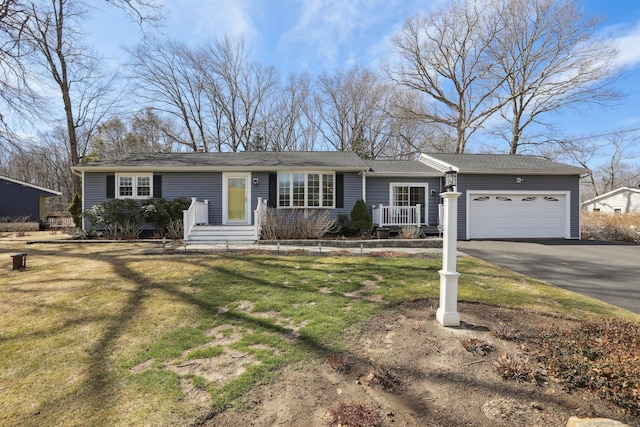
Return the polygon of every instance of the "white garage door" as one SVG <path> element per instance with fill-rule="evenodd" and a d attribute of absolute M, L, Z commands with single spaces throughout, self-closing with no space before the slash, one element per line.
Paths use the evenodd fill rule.
<path fill-rule="evenodd" d="M 480 238 L 561 238 L 566 237 L 567 199 L 566 194 L 555 194 L 521 193 L 505 194 L 469 192 L 468 219 L 468 235 L 469 239 Z"/>

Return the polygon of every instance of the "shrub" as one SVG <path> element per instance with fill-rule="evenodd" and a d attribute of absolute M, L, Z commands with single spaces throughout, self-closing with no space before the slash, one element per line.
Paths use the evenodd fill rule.
<path fill-rule="evenodd" d="M 536 382 L 536 374 L 527 356 L 517 356 L 504 353 L 498 360 L 494 362 L 494 368 L 504 380 L 511 380 L 519 382 L 527 381 L 532 382 Z"/>
<path fill-rule="evenodd" d="M 357 234 L 361 235 L 365 235 L 371 232 L 373 225 L 372 219 L 364 200 L 360 199 L 354 205 L 351 212 L 351 221 L 350 225 L 352 229 L 354 229 Z"/>
<path fill-rule="evenodd" d="M 466 350 L 472 353 L 483 356 L 494 351 L 495 347 L 489 342 L 481 338 L 475 337 L 461 339 L 461 343 Z"/>
<path fill-rule="evenodd" d="M 113 199 L 109 201 L 98 203 L 83 213 L 90 223 L 92 228 L 104 228 L 109 225 L 131 223 L 139 223 L 139 213 L 137 203 L 132 199 Z"/>
<path fill-rule="evenodd" d="M 74 193 L 72 200 L 70 204 L 67 208 L 67 210 L 71 215 L 73 219 L 74 224 L 76 228 L 82 228 L 82 200 L 80 194 Z"/>
<path fill-rule="evenodd" d="M 355 233 L 351 225 L 351 221 L 349 215 L 344 213 L 337 214 L 336 223 L 336 230 L 339 235 L 346 237 L 350 237 L 356 234 Z"/>
<path fill-rule="evenodd" d="M 399 234 L 401 239 L 417 239 L 421 236 L 422 232 L 421 228 L 417 226 L 402 226 Z"/>
<path fill-rule="evenodd" d="M 541 348 L 538 360 L 546 366 L 549 375 L 563 381 L 568 389 L 585 388 L 598 394 L 605 399 L 617 405 L 635 417 L 640 415 L 640 357 L 640 325 L 617 319 L 605 320 L 584 322 L 570 331 L 561 331 L 551 329 L 540 334 L 537 338 Z"/>
<path fill-rule="evenodd" d="M 342 426 L 359 427 L 379 427 L 383 425 L 383 419 L 377 412 L 375 409 L 369 407 L 362 403 L 347 403 L 341 402 L 329 411 L 325 418 L 329 427 L 335 427 Z"/>
<path fill-rule="evenodd" d="M 640 242 L 640 213 L 618 214 L 612 214 L 597 212 L 582 212 L 582 238 L 586 240 L 603 240 L 607 241 Z"/>
<path fill-rule="evenodd" d="M 335 220 L 330 217 L 329 211 L 324 210 L 320 211 L 315 211 L 297 210 L 287 211 L 270 208 L 265 211 L 262 227 L 261 237 L 266 240 L 285 239 L 317 239 L 322 237 L 335 227 Z"/>
<path fill-rule="evenodd" d="M 143 200 L 140 210 L 140 214 L 143 221 L 154 226 L 162 235 L 166 235 L 169 231 L 170 224 L 175 225 L 175 221 L 182 220 L 183 215 L 183 211 L 189 208 L 191 201 L 185 197 L 180 197 L 172 200 L 167 200 L 163 198 L 156 198 Z"/>

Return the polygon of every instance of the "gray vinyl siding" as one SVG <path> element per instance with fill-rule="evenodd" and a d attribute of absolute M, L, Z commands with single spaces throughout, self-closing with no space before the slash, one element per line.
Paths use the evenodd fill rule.
<path fill-rule="evenodd" d="M 344 173 L 344 190 L 343 209 L 334 209 L 334 217 L 341 213 L 349 215 L 357 201 L 363 198 L 362 181 L 363 183 L 362 177 L 356 173 Z"/>
<path fill-rule="evenodd" d="M 438 195 L 440 191 L 440 178 L 396 177 L 384 177 L 368 176 L 366 183 L 367 206 L 371 214 L 373 206 L 382 205 L 388 206 L 390 202 L 390 183 L 412 183 L 427 184 L 426 202 L 427 206 L 425 207 L 428 224 L 435 225 L 438 220 L 438 203 L 440 203 L 440 198 L 431 196 L 431 191 L 435 190 Z"/>
<path fill-rule="evenodd" d="M 185 197 L 189 198 L 196 197 L 198 201 L 209 200 L 209 224 L 222 224 L 222 201 L 223 187 L 222 172 L 181 172 L 179 173 L 159 173 L 162 177 L 162 197 L 169 200 L 180 197 Z M 83 209 L 88 209 L 100 202 L 107 201 L 106 189 L 107 173 L 88 173 L 84 173 L 84 186 Z M 357 200 L 362 198 L 361 177 L 356 173 L 344 173 L 344 209 L 330 209 L 331 216 L 336 217 L 338 213 L 343 212 L 349 213 Z M 259 197 L 267 201 L 269 194 L 269 172 L 258 172 L 251 174 L 250 184 L 252 221 Z M 85 221 L 85 228 L 90 225 Z M 253 183 L 257 177 L 258 183 Z M 277 173 L 274 169 L 273 173 Z"/>
<path fill-rule="evenodd" d="M 90 209 L 97 204 L 107 200 L 106 193 L 107 182 L 106 173 L 85 173 L 83 175 L 83 186 L 82 205 L 83 211 Z M 87 229 L 90 227 L 90 223 L 84 218 L 83 225 L 83 229 Z"/>
<path fill-rule="evenodd" d="M 550 191 L 570 191 L 570 237 L 577 240 L 580 236 L 580 207 L 579 176 L 575 175 L 526 175 L 522 174 L 512 175 L 467 175 L 463 174 L 458 176 L 458 182 L 457 191 L 462 193 L 458 200 L 458 239 L 466 239 L 467 234 L 466 225 L 467 212 L 466 195 L 467 190 L 498 191 Z M 524 178 L 524 182 L 516 184 L 517 177 Z"/>
<path fill-rule="evenodd" d="M 196 197 L 198 201 L 209 200 L 209 216 L 211 224 L 220 224 L 222 220 L 222 176 L 221 172 L 213 173 L 201 172 L 203 173 L 165 173 L 155 174 L 162 176 L 162 198 L 170 200 L 180 197 L 185 197 L 189 198 Z M 83 209 L 89 209 L 98 203 L 108 201 L 106 190 L 107 173 L 84 173 L 84 182 Z M 85 220 L 85 227 L 90 226 Z"/>

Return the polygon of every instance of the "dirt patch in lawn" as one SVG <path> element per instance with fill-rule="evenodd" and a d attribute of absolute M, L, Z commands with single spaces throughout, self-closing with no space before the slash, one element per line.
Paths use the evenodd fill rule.
<path fill-rule="evenodd" d="M 334 354 L 321 363 L 310 362 L 285 369 L 276 379 L 249 392 L 235 406 L 204 421 L 202 425 L 213 427 L 292 425 L 319 426 L 336 425 L 337 408 L 366 408 L 375 412 L 375 420 L 366 425 L 399 426 L 565 426 L 570 416 L 612 418 L 634 425 L 640 425 L 638 420 L 630 419 L 610 405 L 589 393 L 566 393 L 560 384 L 548 379 L 541 367 L 533 365 L 534 373 L 518 381 L 504 381 L 495 367 L 505 353 L 515 357 L 535 352 L 531 338 L 546 328 L 570 328 L 578 324 L 575 320 L 548 316 L 522 310 L 468 303 L 459 303 L 462 325 L 458 328 L 443 328 L 435 319 L 436 300 L 420 300 L 402 304 L 369 322 L 349 337 L 350 348 L 348 353 Z M 492 330 L 518 330 L 522 339 L 508 342 L 491 334 Z M 488 351 L 469 352 L 462 343 L 484 343 L 490 346 L 476 346 Z"/>

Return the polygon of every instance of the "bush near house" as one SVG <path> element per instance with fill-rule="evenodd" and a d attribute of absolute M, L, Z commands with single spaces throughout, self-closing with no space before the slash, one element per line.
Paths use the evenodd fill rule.
<path fill-rule="evenodd" d="M 351 221 L 350 226 L 357 234 L 361 235 L 365 235 L 370 233 L 373 227 L 372 219 L 364 200 L 360 199 L 355 203 L 353 208 L 351 212 Z"/>
<path fill-rule="evenodd" d="M 640 243 L 640 213 L 618 214 L 612 214 L 597 212 L 582 212 L 582 240 L 599 240 L 612 241 L 631 242 Z"/>
<path fill-rule="evenodd" d="M 157 198 L 145 200 L 140 206 L 134 199 L 114 199 L 99 203 L 84 212 L 84 217 L 89 221 L 91 229 L 98 232 L 104 237 L 110 239 L 133 239 L 139 237 L 143 230 L 142 223 L 147 223 L 154 226 L 161 235 L 174 234 L 175 224 L 182 220 L 183 210 L 189 207 L 190 202 L 185 196 L 171 200 Z M 88 233 L 91 237 L 97 233 Z"/>
<path fill-rule="evenodd" d="M 321 238 L 335 227 L 335 220 L 330 217 L 329 212 L 325 210 L 319 211 L 309 211 L 301 210 L 287 211 L 270 208 L 266 212 L 262 224 L 261 238 L 267 240 L 273 240 L 280 239 L 284 240 L 295 239 L 317 239 Z"/>

